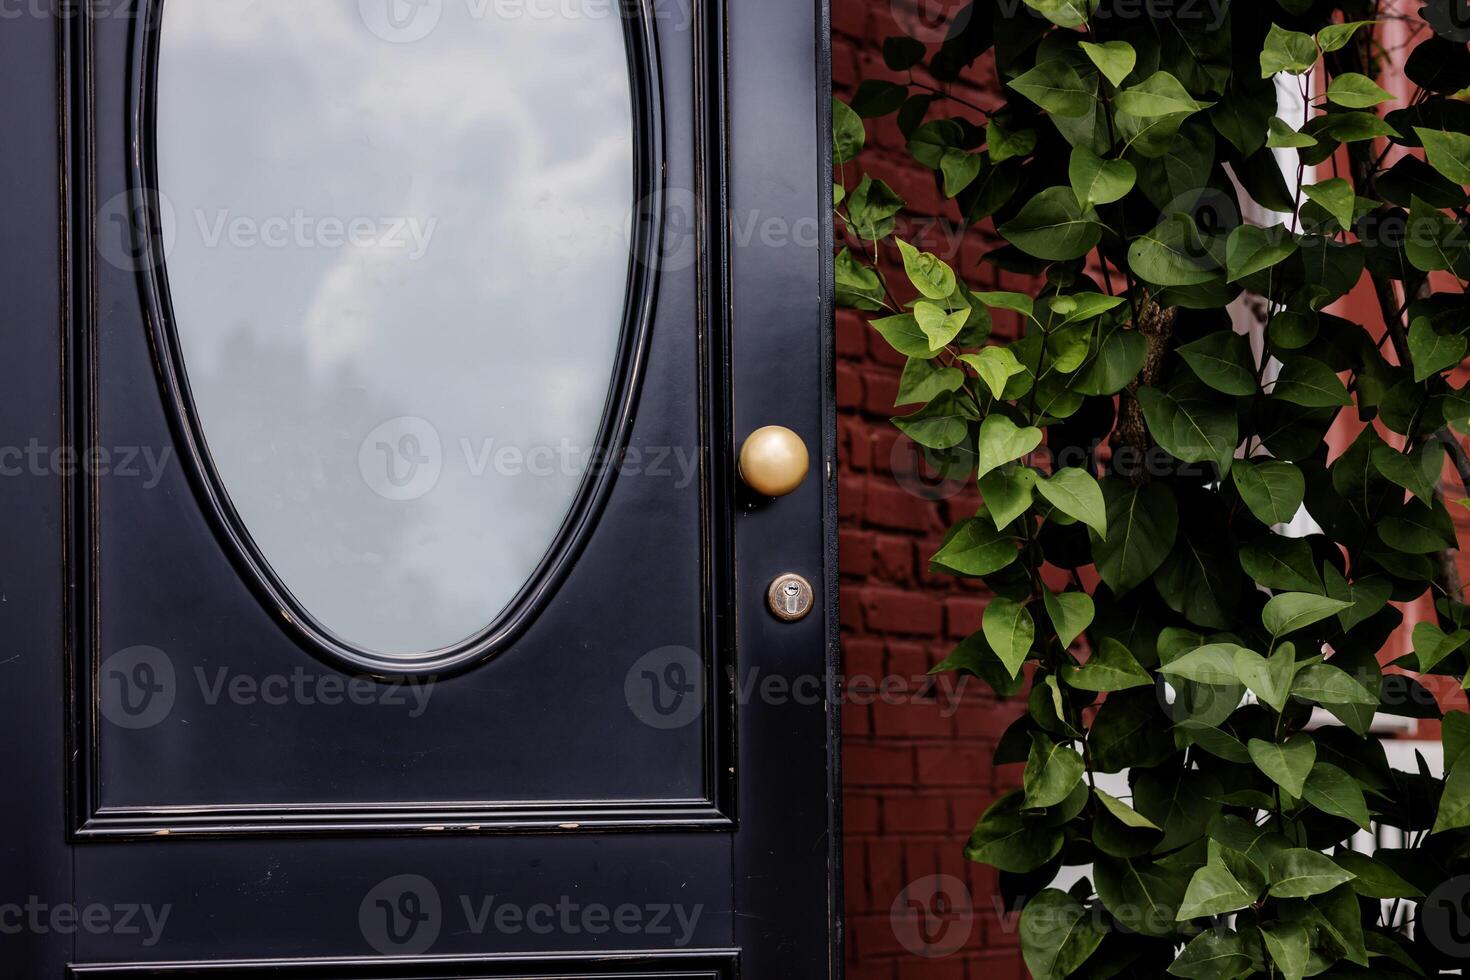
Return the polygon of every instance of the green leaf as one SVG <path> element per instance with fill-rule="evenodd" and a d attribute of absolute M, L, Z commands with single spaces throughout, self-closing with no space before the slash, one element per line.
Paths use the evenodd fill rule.
<path fill-rule="evenodd" d="M 1229 980 L 1246 974 L 1253 963 L 1244 938 L 1238 933 L 1222 928 L 1200 933 L 1189 943 L 1169 967 L 1169 974 L 1189 980 Z"/>
<path fill-rule="evenodd" d="M 1216 643 L 1203 646 L 1167 662 L 1160 667 L 1160 673 L 1211 686 L 1227 686 L 1235 683 L 1237 679 L 1234 663 L 1236 654 L 1244 648 L 1228 643 Z"/>
<path fill-rule="evenodd" d="M 1328 53 L 1338 50 L 1347 45 L 1357 31 L 1365 27 L 1372 27 L 1377 21 L 1353 21 L 1341 24 L 1331 24 L 1319 30 L 1316 36 L 1317 42 L 1322 51 Z"/>
<path fill-rule="evenodd" d="M 1301 75 L 1315 67 L 1318 55 L 1317 43 L 1312 36 L 1284 29 L 1273 23 L 1260 58 L 1261 78 L 1268 78 L 1282 72 Z"/>
<path fill-rule="evenodd" d="M 1316 117 L 1308 127 L 1313 135 L 1319 135 L 1338 142 L 1347 143 L 1387 137 L 1397 139 L 1401 138 L 1401 134 L 1381 117 L 1369 111 L 1344 110 Z"/>
<path fill-rule="evenodd" d="M 1393 549 L 1409 554 L 1429 554 L 1456 546 L 1455 528 L 1443 508 L 1431 508 L 1416 500 L 1412 500 L 1381 520 L 1376 526 L 1379 537 Z"/>
<path fill-rule="evenodd" d="M 1097 893 L 1107 911 L 1127 931 L 1154 938 L 1171 938 L 1176 932 L 1175 915 L 1188 883 L 1187 874 L 1165 862 L 1128 859 L 1120 860 L 1101 858 L 1094 865 Z M 1141 838 L 1155 838 L 1159 831 L 1156 826 L 1154 831 L 1137 834 Z"/>
<path fill-rule="evenodd" d="M 1083 257 L 1095 247 L 1101 239 L 1102 229 L 1082 207 L 1069 187 L 1054 186 L 1048 188 L 1028 201 L 1012 219 L 999 227 L 998 231 L 1004 238 L 1029 255 L 1052 261 L 1067 261 Z"/>
<path fill-rule="evenodd" d="M 1114 395 L 1134 380 L 1143 366 L 1147 357 L 1147 344 L 1143 336 L 1136 330 L 1117 325 L 1103 327 L 1096 355 L 1077 375 L 1071 387 L 1076 393 L 1094 395 Z"/>
<path fill-rule="evenodd" d="M 1058 805 L 1069 796 L 1081 781 L 1084 773 L 1084 763 L 1080 754 L 1069 745 L 1061 744 L 1037 733 L 1031 733 L 1032 747 L 1024 770 L 1023 782 L 1027 808 L 1040 809 Z"/>
<path fill-rule="evenodd" d="M 1467 352 L 1467 339 L 1461 335 L 1443 336 L 1434 330 L 1428 317 L 1417 317 L 1411 323 L 1408 341 L 1416 382 L 1421 382 L 1450 368 L 1456 367 L 1465 359 Z"/>
<path fill-rule="evenodd" d="M 1356 198 L 1351 184 L 1344 178 L 1334 178 L 1311 185 L 1306 185 L 1302 189 L 1305 194 L 1335 218 L 1342 229 L 1352 228 L 1356 202 Z"/>
<path fill-rule="evenodd" d="M 1470 639 L 1470 631 L 1459 629 L 1452 634 L 1446 634 L 1430 621 L 1416 624 L 1412 632 L 1413 649 L 1418 662 L 1420 672 L 1427 673 L 1447 657 L 1465 645 Z"/>
<path fill-rule="evenodd" d="M 1247 891 L 1229 870 L 1221 864 L 1209 863 L 1199 868 L 1192 877 L 1176 917 L 1178 921 L 1221 915 L 1249 907 L 1255 900 L 1256 896 Z"/>
<path fill-rule="evenodd" d="M 866 136 L 862 119 L 853 109 L 835 96 L 832 100 L 832 122 L 833 156 L 834 163 L 839 166 L 850 161 L 858 155 L 864 147 Z"/>
<path fill-rule="evenodd" d="M 1317 756 L 1317 747 L 1309 736 L 1299 733 L 1282 745 L 1258 739 L 1251 739 L 1246 746 L 1257 768 L 1293 797 L 1300 798 Z"/>
<path fill-rule="evenodd" d="M 1470 255 L 1467 251 L 1466 234 L 1461 225 L 1421 199 L 1417 194 L 1411 197 L 1410 214 L 1403 245 L 1405 253 L 1412 265 L 1420 271 L 1452 271 L 1463 278 L 1470 273 Z"/>
<path fill-rule="evenodd" d="M 890 70 L 898 72 L 906 71 L 921 62 L 927 52 L 925 44 L 919 40 L 905 36 L 896 36 L 885 39 L 882 46 L 883 61 Z"/>
<path fill-rule="evenodd" d="M 1075 467 L 1061 469 L 1050 477 L 1041 479 L 1037 485 L 1037 491 L 1057 510 L 1085 524 L 1102 536 L 1106 536 L 1107 530 L 1106 506 L 1101 487 L 1093 476 L 1084 470 Z"/>
<path fill-rule="evenodd" d="M 1239 443 L 1238 418 L 1234 405 L 1219 398 L 1203 385 L 1190 379 L 1178 379 L 1164 389 L 1148 386 L 1139 386 L 1135 394 L 1143 410 L 1149 431 L 1161 447 L 1184 462 L 1215 462 L 1223 471 L 1228 469 Z"/>
<path fill-rule="evenodd" d="M 1316 146 L 1318 141 L 1312 136 L 1298 132 L 1278 117 L 1273 117 L 1268 124 L 1268 137 L 1266 145 L 1271 148 L 1304 148 Z"/>
<path fill-rule="evenodd" d="M 1103 482 L 1108 532 L 1105 536 L 1091 532 L 1093 552 L 1099 575 L 1115 594 L 1123 594 L 1140 584 L 1156 571 L 1172 549 L 1178 528 L 1177 504 L 1171 491 L 1161 483 L 1150 483 L 1135 487 L 1122 480 L 1111 478 Z"/>
<path fill-rule="evenodd" d="M 1099 0 L 1025 0 L 1026 5 L 1039 13 L 1058 26 L 1065 28 L 1073 28 L 1083 26 L 1096 10 Z"/>
<path fill-rule="evenodd" d="M 1376 899 L 1413 898 L 1423 897 L 1423 892 L 1383 864 L 1368 855 L 1352 851 L 1345 851 L 1334 856 L 1334 861 L 1346 871 L 1357 876 L 1351 883 L 1353 889 L 1362 896 Z"/>
<path fill-rule="evenodd" d="M 1179 80 L 1165 71 L 1157 71 L 1139 84 L 1118 92 L 1114 99 L 1114 104 L 1118 111 L 1140 118 L 1150 118 L 1198 112 L 1215 104 L 1195 100 Z"/>
<path fill-rule="evenodd" d="M 1289 523 L 1294 519 L 1302 504 L 1305 493 L 1305 479 L 1301 471 L 1291 463 L 1279 461 L 1256 461 L 1238 460 L 1232 465 L 1231 478 L 1244 503 L 1257 519 L 1269 526 Z"/>
<path fill-rule="evenodd" d="M 1305 540 L 1271 534 L 1250 542 L 1240 550 L 1241 568 L 1259 585 L 1273 590 L 1325 592 L 1318 577 L 1310 547 Z"/>
<path fill-rule="evenodd" d="M 834 261 L 834 275 L 837 303 L 841 306 L 870 311 L 880 310 L 883 306 L 884 290 L 878 275 L 874 270 L 861 263 L 845 246 Z"/>
<path fill-rule="evenodd" d="M 1010 378 L 1027 371 L 1008 347 L 988 346 L 981 349 L 978 353 L 960 355 L 959 360 L 972 367 L 994 397 L 1000 399 Z"/>
<path fill-rule="evenodd" d="M 935 119 L 922 124 L 908 136 L 907 148 L 911 156 L 925 167 L 935 170 L 940 169 L 943 155 L 949 149 L 958 147 L 967 141 L 967 131 L 955 119 Z"/>
<path fill-rule="evenodd" d="M 1043 440 L 1043 430 L 1033 427 L 1020 428 L 1007 416 L 994 412 L 984 419 L 979 429 L 978 467 L 977 478 L 1002 465 L 1025 456 L 1035 450 Z"/>
<path fill-rule="evenodd" d="M 1437 440 L 1430 440 L 1410 455 L 1401 453 L 1382 443 L 1375 444 L 1370 451 L 1370 459 L 1373 467 L 1389 481 L 1408 490 L 1424 503 L 1432 504 L 1437 492 L 1444 464 L 1444 448 Z"/>
<path fill-rule="evenodd" d="M 1017 559 L 1018 545 L 1015 539 L 998 531 L 989 519 L 971 518 L 960 523 L 932 559 L 935 564 L 962 575 L 975 576 L 986 576 L 1005 568 Z"/>
<path fill-rule="evenodd" d="M 1362 789 L 1354 778 L 1342 769 L 1329 763 L 1318 761 L 1307 778 L 1301 797 L 1310 805 L 1323 812 L 1350 820 L 1364 831 L 1371 831 L 1370 816 Z"/>
<path fill-rule="evenodd" d="M 1002 797 L 985 812 L 972 832 L 964 852 L 967 859 L 989 865 L 1001 871 L 1019 874 L 1032 872 L 1046 864 L 1060 852 L 1064 838 L 1062 830 L 1027 819 L 1021 808 L 1025 800 L 1020 792 L 1014 792 Z"/>
<path fill-rule="evenodd" d="M 997 115 L 991 117 L 986 127 L 987 154 L 993 164 L 999 164 L 1009 159 L 1028 156 L 1034 150 L 1037 142 L 1037 132 L 1033 129 L 1011 130 L 1004 116 Z"/>
<path fill-rule="evenodd" d="M 1098 917 L 1065 891 L 1047 889 L 1034 896 L 1022 912 L 1019 931 L 1024 961 L 1034 980 L 1068 980 L 1091 957 L 1103 940 L 1104 933 Z"/>
<path fill-rule="evenodd" d="M 939 300 L 948 299 L 956 290 L 956 280 L 954 272 L 946 263 L 929 253 L 924 253 L 902 239 L 896 239 L 897 245 L 901 254 L 907 276 L 919 292 L 930 299 Z"/>
<path fill-rule="evenodd" d="M 1339 668 L 1328 664 L 1316 664 L 1305 668 L 1297 676 L 1291 691 L 1293 696 L 1324 705 L 1339 705 L 1354 704 L 1377 708 L 1379 702 L 1378 695 L 1365 687 L 1351 675 Z"/>
<path fill-rule="evenodd" d="M 934 360 L 910 357 L 907 362 L 901 377 L 895 406 L 925 403 L 943 393 L 957 391 L 964 383 L 965 375 L 960 369 L 943 365 Z"/>
<path fill-rule="evenodd" d="M 1005 528 L 1030 507 L 1038 477 L 1036 471 L 1026 467 L 1015 467 L 1008 469 L 997 469 L 980 478 L 978 485 L 991 518 L 999 530 Z"/>
<path fill-rule="evenodd" d="M 974 298 L 990 309 L 1002 309 L 1017 312 L 1028 318 L 1032 317 L 1034 310 L 1034 300 L 1029 296 L 1023 293 L 1003 291 L 993 291 L 989 292 L 976 292 L 972 294 Z"/>
<path fill-rule="evenodd" d="M 1327 585 L 1327 594 L 1335 598 L 1351 602 L 1353 606 L 1339 614 L 1339 621 L 1346 632 L 1377 613 L 1386 604 L 1391 592 L 1391 587 L 1388 582 L 1380 578 L 1368 578 L 1358 579 L 1349 584 L 1331 564 L 1324 564 L 1324 575 Z"/>
<path fill-rule="evenodd" d="M 953 198 L 962 192 L 978 177 L 985 163 L 984 154 L 969 152 L 955 148 L 947 148 L 940 159 L 940 169 L 943 180 L 943 193 L 948 198 Z"/>
<path fill-rule="evenodd" d="M 938 352 L 931 348 L 929 338 L 920 327 L 915 316 L 911 314 L 901 314 L 872 321 L 871 326 L 896 350 L 910 357 L 925 359 L 934 358 Z"/>
<path fill-rule="evenodd" d="M 1258 389 L 1255 369 L 1248 338 L 1229 329 L 1214 332 L 1180 347 L 1179 352 L 1198 378 L 1210 387 L 1229 395 L 1242 396 L 1254 395 Z"/>
<path fill-rule="evenodd" d="M 1294 645 L 1286 642 L 1268 659 L 1248 649 L 1239 649 L 1234 652 L 1233 665 L 1236 676 L 1259 700 L 1279 713 L 1285 709 L 1297 670 Z"/>
<path fill-rule="evenodd" d="M 1352 603 L 1329 598 L 1310 593 L 1290 592 L 1275 596 L 1266 603 L 1262 613 L 1262 621 L 1274 637 L 1279 637 L 1331 617 L 1351 607 Z"/>
<path fill-rule="evenodd" d="M 1349 72 L 1336 76 L 1328 87 L 1327 98 L 1335 104 L 1354 109 L 1368 109 L 1392 100 L 1394 96 L 1379 86 L 1365 75 Z"/>
<path fill-rule="evenodd" d="M 1470 827 L 1470 753 L 1462 752 L 1448 770 L 1432 833 L 1438 833 Z"/>
<path fill-rule="evenodd" d="M 1153 685 L 1153 679 L 1124 645 L 1109 637 L 1103 637 L 1099 646 L 1081 667 L 1063 666 L 1061 673 L 1063 681 L 1073 688 L 1095 692 L 1112 692 Z"/>
<path fill-rule="evenodd" d="M 1107 312 L 1113 310 L 1127 302 L 1125 297 L 1092 292 L 1079 292 L 1066 295 L 1051 297 L 1049 303 L 1052 318 L 1051 325 L 1053 329 L 1071 324 L 1093 320 Z"/>
<path fill-rule="evenodd" d="M 1116 87 L 1121 86 L 1137 64 L 1137 55 L 1133 46 L 1124 41 L 1109 41 L 1102 43 L 1082 41 L 1078 45 L 1109 82 Z"/>
<path fill-rule="evenodd" d="M 1024 682 L 1022 678 L 1013 678 L 991 649 L 980 632 L 975 632 L 958 644 L 948 657 L 927 673 L 932 676 L 952 672 L 968 673 L 980 678 L 992 688 L 998 698 L 1010 697 L 1019 692 Z"/>
<path fill-rule="evenodd" d="M 1299 246 L 1290 233 L 1281 225 L 1265 228 L 1249 225 L 1240 225 L 1229 236 L 1226 249 L 1228 281 L 1234 282 L 1273 267 L 1296 253 Z"/>
<path fill-rule="evenodd" d="M 865 175 L 853 190 L 847 200 L 847 213 L 848 225 L 858 237 L 868 241 L 880 240 L 891 234 L 897 225 L 895 217 L 906 203 L 884 182 Z"/>
<path fill-rule="evenodd" d="M 1122 199 L 1133 189 L 1137 178 L 1137 172 L 1133 165 L 1125 160 L 1104 160 L 1084 144 L 1073 148 L 1069 170 L 1070 183 L 1078 203 L 1083 207 L 1112 203 Z"/>
<path fill-rule="evenodd" d="M 1330 367 L 1320 361 L 1305 356 L 1295 356 L 1288 359 L 1278 375 L 1271 393 L 1272 397 L 1308 408 L 1323 407 L 1347 407 L 1351 405 L 1351 399 L 1344 385 Z"/>
<path fill-rule="evenodd" d="M 1034 639 L 1035 629 L 1031 614 L 1023 604 L 1003 597 L 996 597 L 989 602 L 983 614 L 982 629 L 985 637 L 991 648 L 1015 677 L 1030 654 Z"/>
<path fill-rule="evenodd" d="M 970 312 L 969 306 L 964 306 L 953 312 L 947 311 L 944 306 L 932 301 L 922 300 L 914 305 L 914 316 L 920 328 L 929 340 L 930 349 L 937 352 L 947 346 L 960 332 L 967 322 Z"/>
<path fill-rule="evenodd" d="M 1156 853 L 1165 853 L 1203 839 L 1211 820 L 1220 812 L 1221 806 L 1216 800 L 1223 792 L 1217 779 L 1203 771 L 1169 767 L 1143 770 L 1136 774 L 1134 782 L 1134 808 L 1165 830 L 1165 836 L 1156 846 Z M 1157 696 L 1140 691 L 1139 696 Z"/>
<path fill-rule="evenodd" d="M 1138 237 L 1128 249 L 1129 264 L 1134 273 L 1149 283 L 1160 286 L 1184 286 L 1199 285 L 1215 279 L 1220 271 L 1220 265 L 1205 246 L 1191 217 L 1186 214 L 1172 214 L 1150 231 Z"/>
<path fill-rule="evenodd" d="M 1122 801 L 1099 789 L 1094 788 L 1093 792 L 1096 798 L 1101 802 L 1111 815 L 1128 827 L 1136 829 L 1161 830 L 1159 827 Z"/>
<path fill-rule="evenodd" d="M 1010 86 L 1035 104 L 1056 116 L 1067 118 L 1083 117 L 1093 113 L 1096 102 L 1095 89 L 1087 84 L 1067 60 L 1047 59 L 1041 61 L 1033 68 L 1011 81 Z"/>
<path fill-rule="evenodd" d="M 1060 643 L 1064 648 L 1070 646 L 1092 623 L 1095 613 L 1095 606 L 1092 597 L 1084 592 L 1064 592 L 1057 595 L 1045 590 L 1043 594 L 1044 605 Z"/>
<path fill-rule="evenodd" d="M 893 424 L 919 445 L 936 450 L 949 449 L 962 443 L 969 434 L 970 414 L 961 401 L 951 393 L 942 393 L 917 413 L 892 419 Z"/>
<path fill-rule="evenodd" d="M 1303 848 L 1291 848 L 1279 852 L 1271 858 L 1269 874 L 1270 883 L 1269 894 L 1277 898 L 1305 898 L 1324 893 L 1353 880 L 1353 874 L 1341 868 L 1324 854 Z"/>
<path fill-rule="evenodd" d="M 1297 923 L 1275 922 L 1260 926 L 1260 932 L 1266 949 L 1272 961 L 1281 973 L 1283 980 L 1303 980 L 1307 973 L 1311 960 L 1310 934 L 1303 925 Z"/>
<path fill-rule="evenodd" d="M 900 109 L 908 101 L 908 89 L 905 85 L 877 79 L 868 79 L 861 82 L 852 100 L 852 108 L 861 118 L 875 118 L 888 115 Z"/>
<path fill-rule="evenodd" d="M 1415 127 L 1414 131 L 1424 146 L 1427 161 L 1431 167 L 1454 184 L 1463 185 L 1470 184 L 1470 134 Z"/>

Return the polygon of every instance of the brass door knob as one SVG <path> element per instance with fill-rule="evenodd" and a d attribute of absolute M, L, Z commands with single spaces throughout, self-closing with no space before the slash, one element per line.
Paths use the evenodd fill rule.
<path fill-rule="evenodd" d="M 792 493 L 803 481 L 809 469 L 809 456 L 805 444 L 797 433 L 785 427 L 772 425 L 760 428 L 751 433 L 743 443 L 739 457 L 739 471 L 744 482 L 758 493 L 772 498 Z"/>

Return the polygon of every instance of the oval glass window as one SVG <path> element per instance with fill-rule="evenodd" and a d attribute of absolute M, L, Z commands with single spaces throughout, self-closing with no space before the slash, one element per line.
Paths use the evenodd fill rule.
<path fill-rule="evenodd" d="M 461 647 L 482 637 L 535 578 L 574 510 L 596 450 L 621 356 L 630 280 L 629 216 L 635 200 L 635 130 L 628 49 L 618 5 L 510 5 L 452 0 L 165 0 L 157 43 L 154 161 L 167 289 L 166 335 L 182 368 L 185 423 L 243 549 L 329 639 L 393 663 Z"/>

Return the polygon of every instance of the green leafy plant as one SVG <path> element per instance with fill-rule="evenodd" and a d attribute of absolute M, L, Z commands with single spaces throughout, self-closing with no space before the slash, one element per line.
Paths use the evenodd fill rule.
<path fill-rule="evenodd" d="M 991 0 L 962 10 L 942 45 L 891 38 L 883 59 L 904 81 L 868 81 L 834 111 L 837 216 L 847 244 L 836 258 L 837 295 L 906 359 L 894 422 L 937 468 L 976 482 L 983 505 L 951 528 L 931 560 L 934 571 L 983 580 L 993 594 L 980 629 L 935 670 L 971 673 L 1028 708 L 998 745 L 996 763 L 1022 767 L 1022 785 L 980 816 L 965 854 L 996 869 L 1034 977 L 1413 977 L 1437 974 L 1463 953 L 1408 910 L 1470 894 L 1470 713 L 1443 713 L 1418 676 L 1466 681 L 1470 618 L 1454 566 L 1455 530 L 1440 487 L 1447 459 L 1465 483 L 1470 464 L 1455 435 L 1470 430 L 1470 396 L 1451 383 L 1470 349 L 1470 106 L 1456 95 L 1470 83 L 1466 38 L 1421 24 L 1403 67 L 1413 94 L 1400 100 L 1379 85 L 1381 12 L 1376 0 L 1142 4 L 1129 0 Z M 1004 272 L 1037 283 L 1028 293 L 980 289 L 953 252 L 897 234 L 905 203 L 885 182 L 855 172 L 870 121 L 889 116 L 963 228 L 992 225 L 1003 241 L 981 260 L 987 282 Z M 1391 768 L 1371 726 L 1383 715 L 1444 720 L 1446 777 Z M 1404 604 L 1428 595 L 1437 617 L 1414 627 L 1412 655 L 1383 663 Z M 950 83 L 981 62 L 998 76 L 1003 100 L 987 109 L 953 92 Z M 1402 830 L 1406 846 L 1355 854 L 1348 841 L 1370 826 Z M 1353 322 L 1333 306 L 1359 285 L 1377 299 L 1373 322 Z M 1326 436 L 1335 424 L 1359 433 L 1335 455 Z M 1454 26 L 1446 3 L 1428 4 L 1428 23 Z"/>

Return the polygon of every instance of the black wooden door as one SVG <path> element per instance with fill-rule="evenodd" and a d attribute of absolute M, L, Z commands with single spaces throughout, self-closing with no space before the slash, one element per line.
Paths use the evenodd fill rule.
<path fill-rule="evenodd" d="M 528 17 L 594 17 L 611 7 L 626 58 L 628 215 L 615 330 L 605 335 L 600 417 L 575 420 L 593 439 L 554 507 L 536 501 L 546 485 L 514 483 L 480 530 L 531 539 L 538 555 L 499 599 L 474 576 L 503 554 L 451 525 L 429 528 L 423 538 L 464 565 L 461 578 L 426 560 L 412 582 L 486 614 L 480 627 L 432 644 L 440 607 L 378 586 L 421 541 L 365 557 L 354 500 L 393 521 L 420 464 L 447 471 L 495 451 L 441 420 L 427 448 L 413 409 L 292 415 L 291 381 L 341 340 L 367 301 L 348 286 L 313 286 L 326 322 L 272 321 L 288 342 L 274 360 L 227 345 L 196 360 L 198 320 L 249 316 L 220 304 L 272 304 L 317 257 L 302 244 L 333 249 L 322 226 L 280 224 L 285 254 L 248 251 L 272 231 L 261 221 L 188 260 L 170 236 L 210 234 L 212 217 L 175 213 L 161 183 L 190 187 L 176 147 L 276 134 L 234 90 L 260 81 L 245 73 L 212 78 L 208 50 L 185 71 L 170 64 L 169 4 L 256 53 L 282 42 L 252 5 L 206 0 L 99 1 L 91 6 L 23 4 L 8 10 L 0 34 L 5 349 L 1 416 L 0 731 L 7 745 L 0 868 L 0 970 L 5 977 L 560 978 L 819 978 L 837 974 L 833 711 L 824 692 L 835 661 L 834 559 L 825 3 L 770 0 L 521 4 Z M 771 423 L 792 428 L 811 450 L 811 473 L 790 496 L 763 499 L 741 483 L 735 456 L 744 434 Z M 370 33 L 408 30 L 427 11 L 448 45 L 468 0 L 309 0 L 310 9 L 347 8 Z M 767 584 L 790 571 L 816 586 L 812 614 L 788 623 L 767 609 Z M 426 358 L 401 370 L 462 375 L 475 352 L 425 340 Z M 510 235 L 478 259 L 487 281 L 514 259 L 537 277 L 543 272 Z M 322 193 L 377 165 L 374 148 L 393 141 L 378 124 Z M 361 445 L 361 488 L 340 489 L 326 444 Z M 409 45 L 382 44 L 381 71 L 429 78 L 446 63 L 395 61 Z M 564 322 L 548 322 L 527 356 L 572 357 Z M 466 109 L 506 94 L 452 81 L 438 96 Z M 447 168 L 405 183 L 476 186 L 477 170 Z M 554 119 L 529 122 L 505 111 L 553 149 L 568 137 Z M 432 339 L 436 312 L 428 308 L 389 325 Z M 556 206 L 568 170 L 527 212 L 550 202 L 549 222 L 586 215 Z M 367 404 L 376 394 L 371 377 L 342 387 Z M 567 301 L 528 285 L 528 309 Z M 389 84 L 365 105 L 388 104 L 402 89 Z M 225 92 L 238 119 L 210 116 Z M 315 66 L 284 62 L 285 85 Z M 525 525 L 556 514 L 541 541 Z M 538 406 L 497 402 L 514 419 Z M 304 167 L 303 187 L 333 169 Z M 582 404 L 570 389 L 547 404 Z"/>

